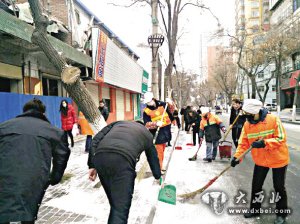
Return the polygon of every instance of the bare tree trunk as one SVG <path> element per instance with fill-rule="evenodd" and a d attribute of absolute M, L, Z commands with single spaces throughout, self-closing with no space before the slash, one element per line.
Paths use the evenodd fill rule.
<path fill-rule="evenodd" d="M 255 76 L 251 76 L 250 78 L 251 84 L 251 92 L 252 90 L 251 94 L 251 98 L 254 99 L 256 98 L 256 83 Z"/>
<path fill-rule="evenodd" d="M 70 96 L 81 110 L 90 124 L 95 134 L 102 129 L 106 125 L 105 121 L 93 100 L 90 94 L 84 85 L 80 78 L 80 70 L 75 67 L 69 66 L 62 56 L 61 57 L 51 44 L 48 39 L 47 34 L 47 27 L 49 23 L 48 18 L 41 13 L 40 1 L 36 0 L 28 0 L 30 5 L 35 25 L 35 29 L 32 36 L 32 42 L 41 48 L 51 63 L 55 66 L 56 70 L 60 73 L 64 86 L 66 89 Z"/>

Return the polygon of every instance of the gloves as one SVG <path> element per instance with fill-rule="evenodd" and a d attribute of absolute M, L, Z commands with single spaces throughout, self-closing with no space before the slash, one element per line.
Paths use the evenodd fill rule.
<path fill-rule="evenodd" d="M 225 127 L 223 127 L 220 129 L 224 132 L 222 133 L 226 133 L 226 131 L 227 131 Z"/>
<path fill-rule="evenodd" d="M 163 125 L 163 122 L 161 121 L 157 121 L 156 124 L 159 128 L 160 127 Z"/>
<path fill-rule="evenodd" d="M 264 140 L 262 139 L 263 140 L 258 140 L 254 142 L 251 144 L 253 148 L 264 148 L 266 146 Z"/>
<path fill-rule="evenodd" d="M 233 157 L 231 160 L 231 166 L 234 167 L 238 164 L 239 164 L 239 160 L 236 160 L 236 157 Z"/>

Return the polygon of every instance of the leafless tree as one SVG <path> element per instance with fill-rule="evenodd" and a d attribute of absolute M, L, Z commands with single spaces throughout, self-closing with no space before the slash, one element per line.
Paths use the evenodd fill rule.
<path fill-rule="evenodd" d="M 222 48 L 222 49 L 218 56 L 216 65 L 213 71 L 214 73 L 214 80 L 216 81 L 217 87 L 221 89 L 228 99 L 227 102 L 231 102 L 232 98 L 232 97 L 236 92 L 237 84 L 237 80 L 238 76 L 236 74 L 237 69 L 236 65 L 233 61 L 233 50 L 230 48 Z"/>
<path fill-rule="evenodd" d="M 95 134 L 100 130 L 106 125 L 105 121 L 93 100 L 90 94 L 84 85 L 80 78 L 80 69 L 76 67 L 70 66 L 67 62 L 55 49 L 51 44 L 48 39 L 47 34 L 47 26 L 49 25 L 49 21 L 47 17 L 41 12 L 41 8 L 40 1 L 34 0 L 28 0 L 30 6 L 34 21 L 35 29 L 32 35 L 32 42 L 36 45 L 40 47 L 45 54 L 61 76 L 62 81 L 65 88 L 71 97 L 75 102 L 81 110 L 91 125 Z"/>
<path fill-rule="evenodd" d="M 167 38 L 168 46 L 168 62 L 164 72 L 165 76 L 168 80 L 168 86 L 173 90 L 172 75 L 174 62 L 176 49 L 178 41 L 178 31 L 179 17 L 187 7 L 196 7 L 202 10 L 208 10 L 211 14 L 217 21 L 218 25 L 220 25 L 218 18 L 214 15 L 210 8 L 201 3 L 201 1 L 197 0 L 188 0 L 184 1 L 180 0 L 158 0 L 159 4 L 165 31 L 165 34 Z M 123 0 L 121 4 L 115 2 L 111 3 L 112 4 L 118 6 L 122 5 L 126 7 L 130 7 L 137 4 L 141 4 L 143 5 L 147 4 L 151 6 L 152 1 L 156 0 L 128 0 L 129 4 L 124 5 Z M 165 10 L 167 15 L 165 20 L 164 12 Z"/>

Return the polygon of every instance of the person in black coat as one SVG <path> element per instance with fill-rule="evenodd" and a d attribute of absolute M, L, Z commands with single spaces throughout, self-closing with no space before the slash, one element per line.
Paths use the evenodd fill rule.
<path fill-rule="evenodd" d="M 181 108 L 180 113 L 181 117 L 181 121 L 182 125 L 181 124 L 182 128 L 182 131 L 185 130 L 185 118 L 186 106 L 185 106 Z"/>
<path fill-rule="evenodd" d="M 173 117 L 176 122 L 176 124 L 179 130 L 181 127 L 181 125 L 178 113 L 178 110 L 175 110 L 173 113 Z"/>
<path fill-rule="evenodd" d="M 188 124 L 190 124 L 189 117 L 189 113 L 192 109 L 191 106 L 187 106 L 185 111 L 184 114 L 185 131 L 188 132 L 190 130 L 191 126 Z"/>
<path fill-rule="evenodd" d="M 127 223 L 134 187 L 134 183 L 136 176 L 135 168 L 141 154 L 144 150 L 154 178 L 158 180 L 161 176 L 160 166 L 156 150 L 153 144 L 153 138 L 150 132 L 143 124 L 132 121 L 117 121 L 103 128 L 93 139 L 91 152 L 89 154 L 88 167 L 89 165 L 89 179 L 93 181 L 96 179 L 98 173 L 99 177 L 109 201 L 111 207 L 108 222 L 110 224 L 123 224 Z"/>
<path fill-rule="evenodd" d="M 106 122 L 109 116 L 109 112 L 108 109 L 105 105 L 104 101 L 102 100 L 99 101 L 99 106 L 98 108 L 103 117 L 104 117 L 104 118 Z"/>
<path fill-rule="evenodd" d="M 239 117 L 235 124 L 232 126 L 233 123 L 236 118 L 240 113 L 242 109 L 242 105 L 241 101 L 237 99 L 233 99 L 232 102 L 231 112 L 230 117 L 230 122 L 229 122 L 232 127 L 232 138 L 235 146 L 237 149 L 238 143 L 238 141 L 240 137 L 243 126 L 246 120 L 244 116 L 239 116 Z"/>
<path fill-rule="evenodd" d="M 200 145 L 200 140 L 199 133 L 200 127 L 201 115 L 199 115 L 196 111 L 190 110 L 188 114 L 188 119 L 189 123 L 188 124 L 191 128 L 192 126 L 193 136 L 193 144 L 195 147 L 196 143 L 196 135 L 198 135 L 198 142 Z"/>
<path fill-rule="evenodd" d="M 23 108 L 23 114 L 5 122 L 0 124 L 0 223 L 8 223 L 14 221 L 21 221 L 21 223 L 32 224 L 37 218 L 37 213 L 45 192 L 49 184 L 54 185 L 58 184 L 62 177 L 68 161 L 70 153 L 70 149 L 64 144 L 63 138 L 64 132 L 56 127 L 52 126 L 44 114 L 46 109 L 43 103 L 37 99 L 33 99 L 26 103 Z M 52 170 L 50 173 L 51 163 L 52 159 Z"/>

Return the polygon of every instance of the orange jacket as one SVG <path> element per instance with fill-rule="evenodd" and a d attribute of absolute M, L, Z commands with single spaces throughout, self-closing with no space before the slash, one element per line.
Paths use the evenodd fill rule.
<path fill-rule="evenodd" d="M 150 117 L 152 122 L 157 122 L 162 120 L 163 123 L 161 127 L 164 127 L 171 124 L 171 121 L 167 112 L 167 110 L 165 113 L 163 119 L 162 118 L 164 111 L 164 107 L 162 106 L 157 106 L 159 107 L 155 110 L 152 110 L 146 107 L 144 110 L 145 113 Z"/>
<path fill-rule="evenodd" d="M 271 114 L 267 114 L 265 120 L 261 121 L 256 124 L 252 124 L 247 121 L 245 123 L 239 140 L 239 144 L 236 152 L 234 157 L 238 157 L 245 151 L 250 147 L 253 142 L 261 138 L 264 138 L 265 144 L 265 148 L 253 148 L 251 152 L 253 160 L 255 164 L 260 166 L 272 168 L 279 168 L 284 166 L 289 163 L 289 153 L 288 148 L 286 142 L 286 133 L 284 128 L 279 118 Z"/>
<path fill-rule="evenodd" d="M 82 112 L 79 112 L 78 123 L 80 125 L 81 129 L 81 134 L 84 135 L 94 135 L 94 134 L 88 122 Z"/>

